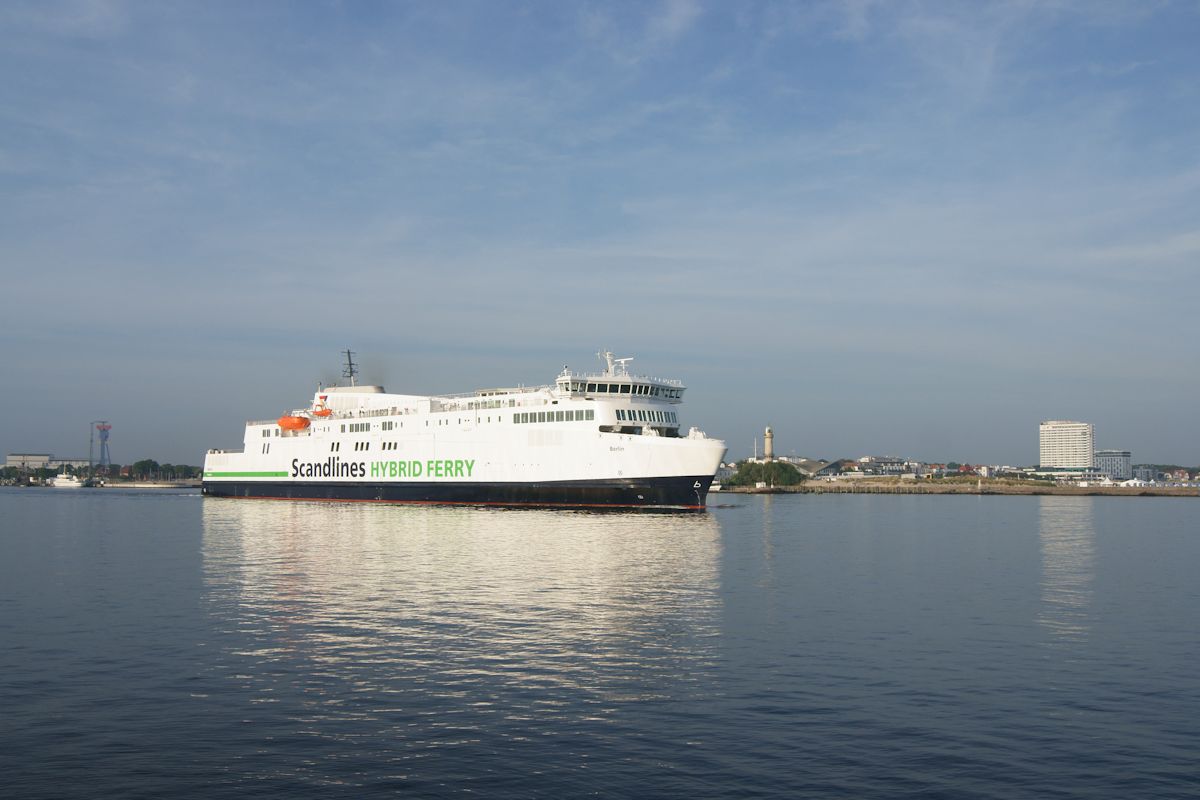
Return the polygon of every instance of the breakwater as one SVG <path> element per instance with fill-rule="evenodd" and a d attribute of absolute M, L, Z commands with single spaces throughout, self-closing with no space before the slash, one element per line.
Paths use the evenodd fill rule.
<path fill-rule="evenodd" d="M 796 486 L 778 487 L 723 487 L 720 493 L 769 494 L 817 494 L 830 493 L 883 494 L 1026 495 L 1101 496 L 1128 496 L 1133 497 L 1158 496 L 1175 497 L 1200 496 L 1200 487 L 1152 487 L 1090 486 L 1058 485 L 993 480 L 943 482 L 939 481 L 875 480 L 841 480 L 837 481 L 809 481 Z"/>

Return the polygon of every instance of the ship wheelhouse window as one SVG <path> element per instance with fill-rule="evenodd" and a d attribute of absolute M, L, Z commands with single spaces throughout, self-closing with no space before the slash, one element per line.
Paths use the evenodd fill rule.
<path fill-rule="evenodd" d="M 591 393 L 596 392 L 596 384 L 592 383 L 588 383 L 586 392 Z"/>

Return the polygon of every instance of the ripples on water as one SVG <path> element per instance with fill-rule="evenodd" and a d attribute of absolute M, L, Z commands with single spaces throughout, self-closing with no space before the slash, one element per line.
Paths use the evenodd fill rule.
<path fill-rule="evenodd" d="M 636 515 L 208 502 L 203 510 L 206 598 L 220 635 L 232 643 L 224 673 L 237 669 L 241 691 L 263 706 L 250 716 L 304 740 L 314 760 L 300 768 L 301 776 L 319 781 L 329 766 L 318 754 L 354 761 L 370 753 L 368 781 L 431 791 L 456 774 L 463 788 L 482 781 L 492 789 L 540 786 L 552 794 L 562 768 L 585 770 L 594 762 L 620 773 L 622 756 L 636 751 L 640 731 L 623 717 L 622 709 L 701 700 L 698 677 L 712 668 L 716 624 L 717 523 L 704 516 L 649 517 Z M 546 774 L 531 784 L 534 769 Z"/>
<path fill-rule="evenodd" d="M 1196 504 L 1185 500 L 845 496 L 759 497 L 703 515 L 638 515 L 230 501 L 168 495 L 0 490 L 0 616 L 4 771 L 13 796 L 407 796 L 620 797 L 1187 797 L 1200 793 L 1194 766 L 1200 712 Z"/>

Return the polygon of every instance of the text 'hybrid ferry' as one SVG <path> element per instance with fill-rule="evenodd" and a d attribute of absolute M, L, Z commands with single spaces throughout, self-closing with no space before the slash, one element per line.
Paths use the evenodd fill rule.
<path fill-rule="evenodd" d="M 318 387 L 311 405 L 272 420 L 247 422 L 242 450 L 209 450 L 204 461 L 203 494 L 220 497 L 524 506 L 704 509 L 709 488 L 727 448 L 693 426 L 683 433 L 678 415 L 685 388 L 679 381 L 631 375 L 627 360 L 602 352 L 603 372 L 578 375 L 565 368 L 551 386 L 485 389 L 461 395 L 422 396 L 387 393 L 382 386 L 358 385 L 351 351 L 346 351 L 348 386 Z"/>

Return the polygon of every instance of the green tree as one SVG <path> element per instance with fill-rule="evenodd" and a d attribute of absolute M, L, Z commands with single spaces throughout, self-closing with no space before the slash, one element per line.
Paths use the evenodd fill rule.
<path fill-rule="evenodd" d="M 160 465 L 155 461 L 151 459 L 138 460 L 133 465 L 132 472 L 137 478 L 145 479 L 150 477 L 157 473 L 160 469 Z"/>
<path fill-rule="evenodd" d="M 769 486 L 793 486 L 797 485 L 805 480 L 805 476 L 792 465 L 786 462 L 776 461 L 764 463 L 756 463 L 749 461 L 743 461 L 738 464 L 737 472 L 725 483 L 732 486 L 753 486 L 760 482 L 765 483 Z"/>

